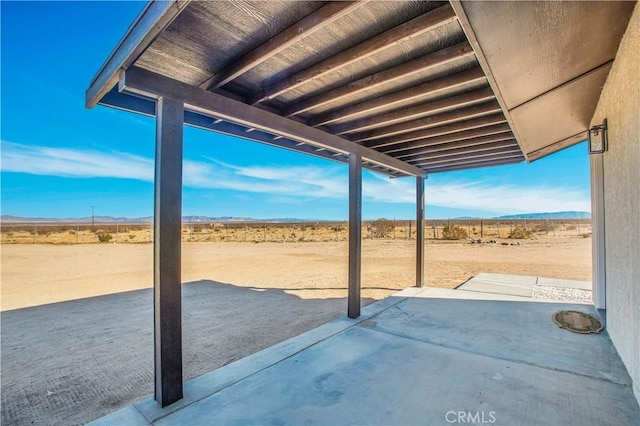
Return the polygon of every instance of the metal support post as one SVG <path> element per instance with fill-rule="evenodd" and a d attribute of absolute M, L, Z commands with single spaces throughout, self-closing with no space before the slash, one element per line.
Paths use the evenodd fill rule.
<path fill-rule="evenodd" d="M 182 346 L 181 243 L 182 166 L 183 152 L 183 129 L 184 111 L 182 103 L 173 99 L 161 98 L 157 100 L 156 156 L 155 173 L 154 260 L 154 331 L 155 353 L 155 399 L 163 408 L 183 398 Z"/>
<path fill-rule="evenodd" d="M 361 300 L 360 301 L 361 279 L 361 262 L 362 244 L 361 240 L 362 226 L 362 155 L 353 153 L 349 155 L 349 269 L 348 292 L 348 318 L 356 318 L 360 316 Z"/>
<path fill-rule="evenodd" d="M 424 177 L 420 176 L 416 176 L 416 226 L 417 233 L 416 244 L 416 287 L 422 287 L 424 284 L 424 215 L 425 211 L 424 194 Z"/>

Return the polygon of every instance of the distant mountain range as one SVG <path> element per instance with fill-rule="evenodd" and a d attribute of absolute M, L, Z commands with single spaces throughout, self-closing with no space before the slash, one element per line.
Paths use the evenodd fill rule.
<path fill-rule="evenodd" d="M 535 213 L 531 213 L 512 215 L 507 215 L 498 217 L 495 219 L 590 219 L 592 214 L 588 212 L 574 211 L 566 211 L 564 212 L 557 212 Z"/>
<path fill-rule="evenodd" d="M 508 215 L 493 217 L 485 217 L 485 219 L 531 219 L 535 220 L 548 219 L 591 219 L 591 213 L 579 211 L 565 211 L 563 212 L 555 212 L 533 213 L 528 213 L 512 215 Z M 479 217 L 464 216 L 466 217 L 457 217 L 451 220 L 475 220 L 482 219 Z"/>
<path fill-rule="evenodd" d="M 59 223 L 91 223 L 92 219 L 96 223 L 149 223 L 153 222 L 153 216 L 140 217 L 136 218 L 104 216 L 85 217 L 75 218 L 55 218 L 33 217 L 24 217 L 8 215 L 1 215 L 0 221 L 6 223 L 32 223 L 36 222 Z M 189 216 L 183 216 L 182 221 L 187 223 L 194 222 L 259 222 L 264 221 L 274 223 L 326 222 L 327 220 L 290 218 L 278 218 L 260 219 L 245 217 L 236 217 L 224 216 L 220 217 L 198 216 L 193 215 Z M 492 219 L 590 219 L 592 215 L 588 212 L 570 211 L 563 212 L 531 213 L 495 217 Z M 471 217 L 458 217 L 457 220 L 480 219 Z"/>

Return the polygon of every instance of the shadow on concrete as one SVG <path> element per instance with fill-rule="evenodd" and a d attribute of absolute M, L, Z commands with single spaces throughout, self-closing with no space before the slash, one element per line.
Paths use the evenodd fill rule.
<path fill-rule="evenodd" d="M 556 310 L 576 309 L 594 313 L 593 306 L 516 300 L 491 300 L 484 293 L 428 288 L 411 288 L 365 308 L 359 320 L 338 319 L 266 350 L 202 376 L 186 384 L 185 399 L 162 409 L 151 400 L 146 400 L 97 421 L 95 426 L 125 423 L 146 424 L 161 419 L 162 425 L 211 424 L 292 424 L 443 425 L 464 423 L 507 425 L 640 425 L 640 410 L 631 389 L 631 380 L 607 334 L 578 335 L 559 328 L 550 319 Z"/>
<path fill-rule="evenodd" d="M 95 419 L 153 393 L 153 289 L 146 289 L 1 312 L 2 424 L 82 424 Z M 311 329 L 344 314 L 346 310 L 346 296 L 341 298 L 299 298 L 280 289 L 259 289 L 206 280 L 183 284 L 183 344 L 185 381 Z M 363 305 L 373 302 L 363 298 Z"/>

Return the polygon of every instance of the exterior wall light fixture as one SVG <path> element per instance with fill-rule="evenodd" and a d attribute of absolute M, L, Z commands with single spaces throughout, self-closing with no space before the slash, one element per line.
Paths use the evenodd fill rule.
<path fill-rule="evenodd" d="M 608 140 L 607 119 L 604 119 L 603 124 L 592 126 L 588 131 L 588 144 L 589 154 L 601 154 L 607 151 L 608 145 Z"/>

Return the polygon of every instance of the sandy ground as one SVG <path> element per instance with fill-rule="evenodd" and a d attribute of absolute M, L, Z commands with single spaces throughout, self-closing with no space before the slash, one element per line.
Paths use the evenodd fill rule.
<path fill-rule="evenodd" d="M 1 307 L 3 311 L 44 304 L 147 288 L 152 286 L 152 248 L 151 244 L 29 245 L 2 245 L 2 278 Z M 277 288 L 302 298 L 344 297 L 347 284 L 347 242 L 305 243 L 234 243 L 188 243 L 183 245 L 183 282 L 213 280 L 243 287 Z M 591 280 L 591 239 L 577 236 L 541 236 L 534 240 L 523 240 L 520 246 L 504 246 L 500 244 L 470 244 L 466 242 L 429 241 L 426 248 L 426 283 L 433 286 L 454 287 L 480 272 L 505 273 L 582 280 Z M 415 241 L 399 240 L 363 240 L 362 295 L 366 298 L 381 299 L 398 290 L 414 285 Z"/>
<path fill-rule="evenodd" d="M 2 245 L 2 258 L 2 424 L 83 424 L 153 393 L 153 310 L 151 286 L 152 245 L 146 244 L 35 245 Z M 301 333 L 344 314 L 346 307 L 347 242 L 316 243 L 189 243 L 184 245 L 183 268 L 183 336 L 185 379 L 194 377 Z M 590 280 L 590 239 L 577 236 L 539 236 L 518 246 L 430 241 L 426 249 L 427 284 L 454 288 L 478 272 L 508 273 L 585 280 Z M 397 240 L 364 240 L 363 245 L 363 303 L 367 304 L 414 284 L 415 241 Z"/>

